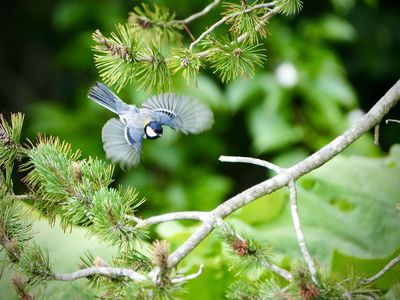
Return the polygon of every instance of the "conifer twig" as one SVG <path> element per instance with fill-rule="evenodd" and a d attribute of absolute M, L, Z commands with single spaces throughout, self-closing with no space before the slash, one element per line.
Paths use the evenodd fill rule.
<path fill-rule="evenodd" d="M 197 44 L 218 27 L 226 22 L 230 19 L 242 14 L 251 12 L 252 11 L 259 9 L 267 9 L 272 7 L 276 4 L 273 2 L 269 2 L 271 3 L 264 3 L 252 6 L 239 12 L 236 12 L 225 16 L 218 21 L 212 25 L 198 37 L 195 41 L 190 44 L 189 49 L 190 50 L 192 50 L 195 45 Z"/>
<path fill-rule="evenodd" d="M 216 6 L 220 3 L 220 0 L 214 0 L 213 2 L 206 6 L 203 10 L 188 17 L 182 20 L 178 20 L 177 22 L 186 24 L 192 22 L 192 21 L 205 15 L 208 13 Z"/>
<path fill-rule="evenodd" d="M 287 280 L 287 281 L 291 281 L 293 277 L 291 273 L 284 269 L 278 266 L 267 261 L 264 257 L 261 257 L 259 258 L 262 266 L 274 272 L 279 275 L 283 278 Z"/>
<path fill-rule="evenodd" d="M 369 284 L 377 280 L 381 277 L 393 267 L 398 263 L 400 262 L 400 255 L 399 255 L 393 259 L 386 265 L 377 273 L 373 276 L 369 278 L 364 280 L 362 283 L 366 285 L 367 284 Z"/>
<path fill-rule="evenodd" d="M 209 213 L 208 212 L 200 211 L 185 211 L 181 212 L 169 213 L 152 217 L 146 218 L 148 219 L 143 219 L 135 218 L 135 221 L 137 221 L 137 227 L 142 227 L 157 224 L 171 221 L 184 220 L 192 220 L 205 221 L 209 215 Z M 131 218 L 133 217 L 129 216 L 127 217 Z"/>
<path fill-rule="evenodd" d="M 312 258 L 308 250 L 305 240 L 304 233 L 302 228 L 298 211 L 297 200 L 297 193 L 295 184 L 294 180 L 290 180 L 288 185 L 290 194 L 290 205 L 292 218 L 294 227 L 298 241 L 302 254 L 310 272 L 311 278 L 315 284 L 317 284 L 316 273 L 316 269 Z"/>
<path fill-rule="evenodd" d="M 205 265 L 201 264 L 198 271 L 197 272 L 186 276 L 173 278 L 171 281 L 171 283 L 182 283 L 187 281 L 190 280 L 194 279 L 200 276 L 203 270 L 204 266 Z"/>

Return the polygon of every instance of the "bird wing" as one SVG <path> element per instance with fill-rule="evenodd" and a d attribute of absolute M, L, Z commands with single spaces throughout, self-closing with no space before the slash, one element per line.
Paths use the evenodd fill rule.
<path fill-rule="evenodd" d="M 141 109 L 148 110 L 155 119 L 163 125 L 167 125 L 174 129 L 182 132 L 186 134 L 189 133 L 199 133 L 211 127 L 213 120 L 213 113 L 205 104 L 198 102 L 188 97 L 174 94 L 163 94 L 154 96 L 143 103 Z"/>
<path fill-rule="evenodd" d="M 129 167 L 137 165 L 140 161 L 141 151 L 142 133 L 136 129 L 128 126 L 119 119 L 113 118 L 108 121 L 103 127 L 102 132 L 103 147 L 106 153 L 107 158 L 111 159 L 112 163 L 119 162 L 122 167 Z"/>

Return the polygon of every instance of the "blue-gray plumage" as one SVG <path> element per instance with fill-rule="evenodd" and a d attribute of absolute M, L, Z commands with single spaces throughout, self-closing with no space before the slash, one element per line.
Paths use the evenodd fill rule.
<path fill-rule="evenodd" d="M 162 126 L 166 125 L 176 130 L 186 134 L 191 133 L 199 133 L 211 127 L 213 120 L 213 115 L 211 111 L 207 106 L 188 97 L 174 94 L 164 94 L 152 97 L 143 103 L 139 108 L 134 105 L 129 105 L 124 102 L 104 85 L 98 82 L 89 91 L 88 97 L 109 110 L 119 115 L 119 119 L 114 118 L 109 120 L 104 126 L 102 130 L 102 137 L 104 149 L 107 157 L 114 162 L 118 162 L 123 166 L 129 167 L 136 165 L 140 162 L 141 150 L 141 145 L 143 137 L 150 139 L 156 139 L 162 136 L 163 132 Z"/>

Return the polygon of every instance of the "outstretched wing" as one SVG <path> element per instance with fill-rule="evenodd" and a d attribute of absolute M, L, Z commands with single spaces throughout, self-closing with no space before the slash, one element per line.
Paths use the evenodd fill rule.
<path fill-rule="evenodd" d="M 135 130 L 130 127 L 126 126 L 121 120 L 114 118 L 108 121 L 103 127 L 102 132 L 103 147 L 106 153 L 107 158 L 116 164 L 116 162 L 120 163 L 121 167 L 129 167 L 137 165 L 140 161 L 141 153 L 141 149 L 142 133 L 135 132 Z"/>
<path fill-rule="evenodd" d="M 154 96 L 144 102 L 141 108 L 144 109 L 149 110 L 155 119 L 163 125 L 167 125 L 186 134 L 189 133 L 199 133 L 210 128 L 213 122 L 213 113 L 205 104 L 198 102 L 188 97 L 174 94 L 162 94 L 160 95 Z"/>

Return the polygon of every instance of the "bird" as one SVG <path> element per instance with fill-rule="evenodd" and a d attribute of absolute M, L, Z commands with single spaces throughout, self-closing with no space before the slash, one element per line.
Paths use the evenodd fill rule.
<path fill-rule="evenodd" d="M 133 105 L 129 105 L 124 102 L 106 86 L 100 82 L 96 82 L 94 86 L 89 89 L 88 98 L 92 100 L 118 115 L 119 118 L 113 118 L 107 121 L 102 129 L 102 139 L 106 157 L 114 163 L 119 163 L 122 168 L 128 168 L 136 166 L 140 163 L 141 155 L 141 148 L 143 139 L 155 140 L 163 136 L 163 126 L 168 126 L 177 131 L 187 134 L 198 134 L 210 128 L 214 121 L 213 113 L 208 106 L 189 97 L 172 93 L 166 93 L 153 96 L 148 99 L 139 107 Z"/>

